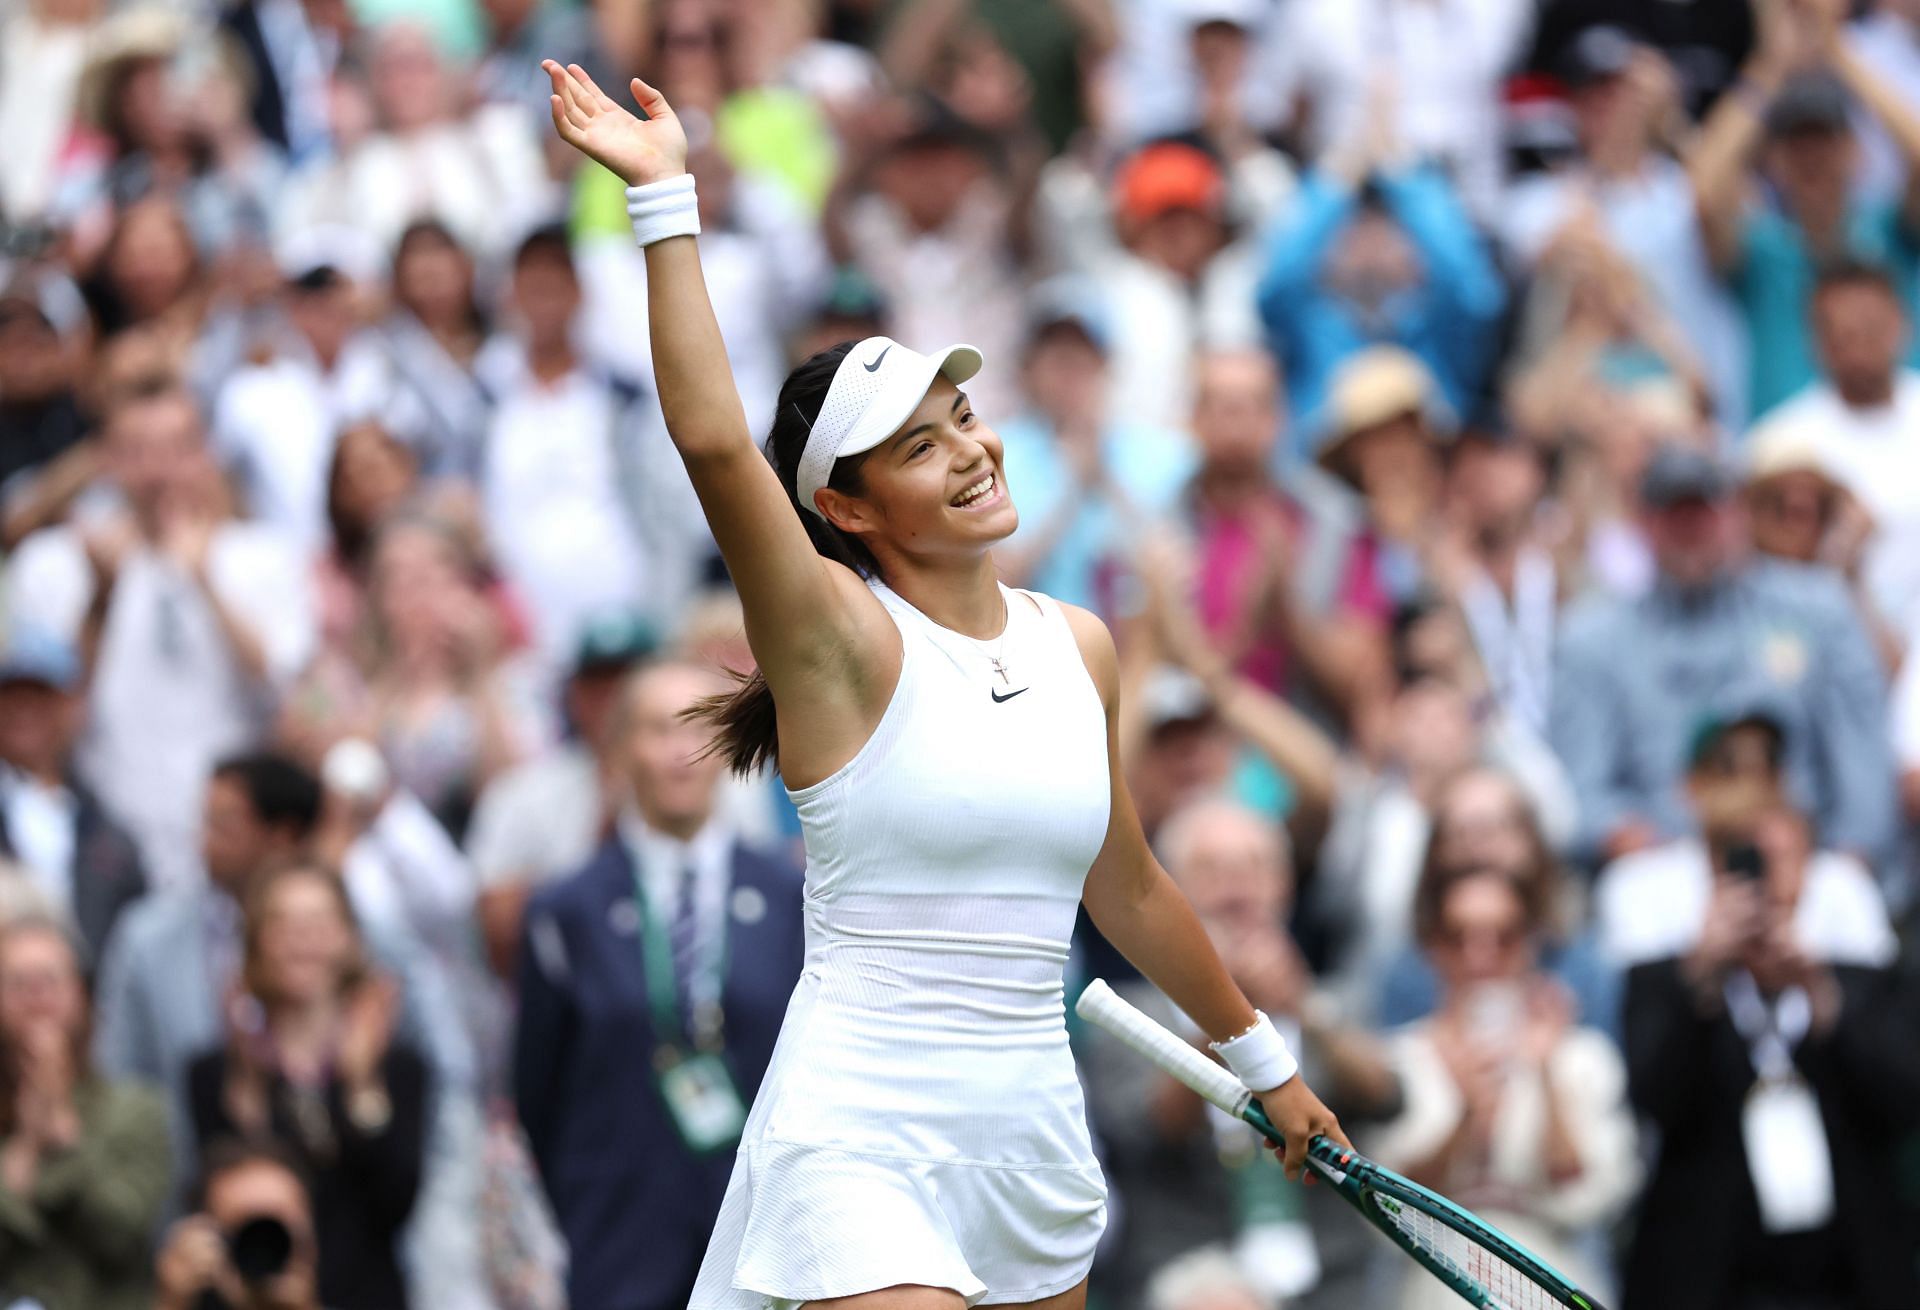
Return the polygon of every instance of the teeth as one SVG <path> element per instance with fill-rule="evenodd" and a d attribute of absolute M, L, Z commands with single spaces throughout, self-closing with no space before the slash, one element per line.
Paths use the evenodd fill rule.
<path fill-rule="evenodd" d="M 952 503 L 957 507 L 963 507 L 984 496 L 992 490 L 994 483 L 993 475 L 989 474 L 962 492 Z"/>

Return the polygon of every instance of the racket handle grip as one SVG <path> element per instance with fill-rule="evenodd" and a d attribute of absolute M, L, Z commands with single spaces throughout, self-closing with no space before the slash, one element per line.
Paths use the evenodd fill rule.
<path fill-rule="evenodd" d="M 1212 1061 L 1116 994 L 1104 980 L 1094 979 L 1082 993 L 1075 1006 L 1077 1015 L 1102 1029 L 1231 1116 L 1241 1118 L 1253 1095 L 1231 1071 Z"/>

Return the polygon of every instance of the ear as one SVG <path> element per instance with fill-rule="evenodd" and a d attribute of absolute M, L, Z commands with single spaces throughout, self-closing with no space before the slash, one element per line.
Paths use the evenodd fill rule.
<path fill-rule="evenodd" d="M 815 492 L 815 504 L 831 525 L 842 532 L 852 535 L 875 531 L 880 527 L 880 519 L 874 508 L 864 499 L 827 487 Z"/>

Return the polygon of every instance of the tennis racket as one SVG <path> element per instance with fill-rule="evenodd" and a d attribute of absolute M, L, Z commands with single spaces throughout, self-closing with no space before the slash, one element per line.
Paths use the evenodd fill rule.
<path fill-rule="evenodd" d="M 1326 1138 L 1317 1136 L 1309 1145 L 1308 1164 L 1371 1223 L 1470 1304 L 1483 1310 L 1602 1310 L 1598 1303 L 1504 1234 L 1435 1193 Z M 1250 1091 L 1233 1075 L 1118 996 L 1103 980 L 1094 980 L 1080 996 L 1075 1011 L 1227 1113 L 1245 1121 L 1278 1146 L 1283 1140 Z"/>

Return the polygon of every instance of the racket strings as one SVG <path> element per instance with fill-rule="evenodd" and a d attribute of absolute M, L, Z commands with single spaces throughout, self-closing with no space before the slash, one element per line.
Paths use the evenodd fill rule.
<path fill-rule="evenodd" d="M 1561 1310 L 1562 1303 L 1525 1272 L 1480 1243 L 1423 1212 L 1374 1193 L 1369 1199 L 1409 1242 L 1444 1267 L 1478 1285 L 1487 1295 L 1486 1310 Z"/>

